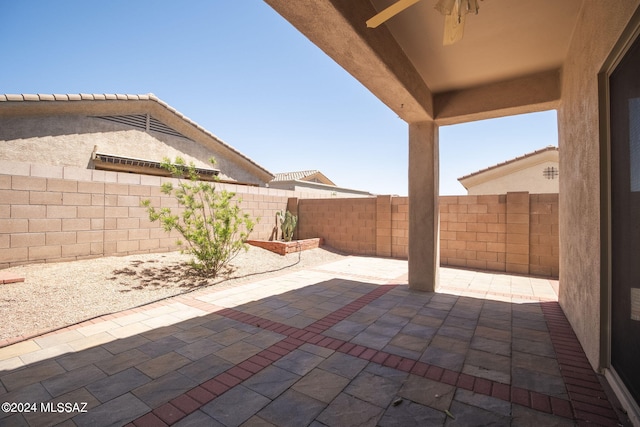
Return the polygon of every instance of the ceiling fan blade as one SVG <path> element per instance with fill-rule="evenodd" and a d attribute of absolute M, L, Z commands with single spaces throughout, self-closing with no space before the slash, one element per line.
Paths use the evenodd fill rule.
<path fill-rule="evenodd" d="M 456 2 L 451 14 L 445 15 L 443 41 L 443 46 L 451 45 L 462 39 L 464 34 L 464 26 L 466 17 L 466 13 L 459 13 L 458 6 L 459 2 Z"/>
<path fill-rule="evenodd" d="M 375 28 L 385 22 L 392 17 L 406 9 L 421 0 L 400 0 L 385 9 L 366 21 L 367 28 Z"/>

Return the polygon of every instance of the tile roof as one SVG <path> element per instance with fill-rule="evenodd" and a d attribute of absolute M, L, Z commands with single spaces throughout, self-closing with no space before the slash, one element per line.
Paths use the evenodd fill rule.
<path fill-rule="evenodd" d="M 558 147 L 550 145 L 542 149 L 537 150 L 514 158 L 497 164 L 458 178 L 458 180 L 463 180 L 482 173 L 519 161 L 548 151 L 558 151 Z"/>
<path fill-rule="evenodd" d="M 275 178 L 271 181 L 282 181 L 301 180 L 305 178 L 315 174 L 319 172 L 318 170 L 308 170 L 304 171 L 289 172 L 279 173 L 275 173 Z"/>
<path fill-rule="evenodd" d="M 156 103 L 185 122 L 194 127 L 199 131 L 216 140 L 221 146 L 237 155 L 258 169 L 263 173 L 273 177 L 273 174 L 253 160 L 240 152 L 197 123 L 181 113 L 151 93 L 147 94 L 82 94 L 0 94 L 0 104 L 4 102 L 30 102 L 53 101 L 71 102 L 80 101 L 151 101 Z"/>

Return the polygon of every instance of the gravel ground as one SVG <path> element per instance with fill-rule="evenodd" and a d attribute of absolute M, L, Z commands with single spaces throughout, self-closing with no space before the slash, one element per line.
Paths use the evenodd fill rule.
<path fill-rule="evenodd" d="M 0 339 L 28 336 L 64 327 L 98 316 L 136 307 L 168 297 L 207 287 L 225 288 L 342 259 L 345 255 L 323 248 L 282 256 L 251 246 L 247 252 L 241 252 L 231 263 L 230 271 L 213 279 L 197 276 L 188 265 L 190 257 L 176 252 L 111 257 L 69 262 L 18 266 L 5 270 L 26 278 L 24 282 L 0 285 Z"/>

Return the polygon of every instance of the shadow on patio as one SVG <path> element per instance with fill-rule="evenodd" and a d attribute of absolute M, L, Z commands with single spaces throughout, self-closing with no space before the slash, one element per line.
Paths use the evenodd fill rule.
<path fill-rule="evenodd" d="M 274 425 L 278 426 L 413 425 L 573 425 L 580 420 L 605 425 L 618 425 L 618 418 L 557 303 L 549 280 L 442 268 L 442 289 L 437 293 L 420 293 L 407 289 L 405 260 L 351 257 L 341 261 L 224 290 L 208 289 L 108 316 L 0 349 L 0 401 L 17 404 L 0 412 L 0 425 L 139 425 Z"/>

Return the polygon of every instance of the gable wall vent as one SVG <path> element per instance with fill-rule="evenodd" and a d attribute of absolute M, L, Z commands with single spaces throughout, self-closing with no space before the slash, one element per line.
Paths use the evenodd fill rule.
<path fill-rule="evenodd" d="M 105 116 L 94 116 L 97 118 L 117 123 L 126 125 L 147 131 L 152 131 L 188 139 L 190 139 L 179 132 L 161 122 L 148 114 L 143 114 L 139 115 L 127 115 Z"/>

